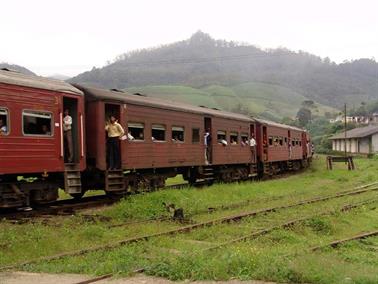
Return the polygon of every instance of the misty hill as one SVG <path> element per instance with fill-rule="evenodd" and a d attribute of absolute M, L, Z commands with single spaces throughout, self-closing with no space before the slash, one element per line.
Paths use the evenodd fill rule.
<path fill-rule="evenodd" d="M 28 69 L 22 66 L 13 64 L 9 64 L 4 62 L 2 63 L 0 63 L 0 69 L 6 68 L 12 70 L 17 71 L 24 74 L 29 75 L 37 75 Z"/>
<path fill-rule="evenodd" d="M 181 85 L 202 90 L 212 85 L 233 89 L 246 83 L 259 84 L 264 84 L 271 92 L 275 92 L 275 100 L 288 101 L 290 94 L 296 94 L 324 105 L 339 107 L 345 102 L 351 105 L 359 105 L 361 101 L 367 101 L 378 99 L 378 63 L 373 60 L 365 59 L 339 64 L 335 64 L 327 58 L 323 59 L 317 56 L 304 52 L 295 52 L 285 49 L 263 50 L 251 45 L 212 39 L 209 35 L 198 31 L 190 39 L 155 48 L 138 50 L 120 56 L 112 63 L 102 68 L 95 68 L 70 80 L 74 82 L 88 83 L 100 87 L 121 89 L 134 87 L 166 85 Z M 264 97 L 265 92 L 258 95 Z"/>
<path fill-rule="evenodd" d="M 213 85 L 202 88 L 195 88 L 186 86 L 174 85 L 161 85 L 155 86 L 131 87 L 126 90 L 133 93 L 142 93 L 152 97 L 158 97 L 169 100 L 178 101 L 195 105 L 201 105 L 233 112 L 258 115 L 268 119 L 279 121 L 284 117 L 295 117 L 302 102 L 307 99 L 300 94 L 281 86 L 255 82 L 253 83 L 244 83 L 228 87 L 217 85 Z M 331 113 L 337 112 L 336 109 L 316 103 L 313 109 L 313 115 L 324 116 L 326 112 Z M 282 97 L 287 98 L 282 101 Z"/>

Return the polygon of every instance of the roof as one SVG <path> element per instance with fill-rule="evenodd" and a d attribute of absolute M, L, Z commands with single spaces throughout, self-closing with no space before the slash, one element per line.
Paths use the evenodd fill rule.
<path fill-rule="evenodd" d="M 300 128 L 284 124 L 274 122 L 258 118 L 257 117 L 256 121 L 261 123 L 262 124 L 266 124 L 271 126 L 275 126 L 277 127 L 289 129 L 303 132 L 305 129 Z"/>
<path fill-rule="evenodd" d="M 361 138 L 372 135 L 373 134 L 378 133 L 378 126 L 374 125 L 369 125 L 369 126 L 358 128 L 353 129 L 346 132 L 346 138 Z M 335 139 L 344 139 L 345 137 L 345 132 L 342 132 L 331 137 L 330 139 L 334 140 Z"/>
<path fill-rule="evenodd" d="M 158 108 L 174 110 L 179 111 L 199 114 L 238 120 L 243 121 L 249 122 L 253 122 L 255 120 L 248 116 L 240 114 L 223 111 L 210 108 L 204 107 L 195 106 L 174 101 L 157 98 L 153 97 L 143 96 L 139 94 L 133 94 L 116 90 L 108 90 L 85 86 L 80 84 L 74 84 L 74 86 L 83 91 L 86 96 L 91 97 L 96 100 L 110 100 L 133 104 L 137 105 L 148 106 Z"/>
<path fill-rule="evenodd" d="M 83 93 L 79 90 L 73 86 L 65 82 L 64 81 L 37 76 L 23 74 L 15 71 L 11 71 L 6 69 L 0 69 L 0 83 L 3 83 L 13 85 L 29 87 L 35 88 L 66 93 L 78 95 L 83 95 Z"/>

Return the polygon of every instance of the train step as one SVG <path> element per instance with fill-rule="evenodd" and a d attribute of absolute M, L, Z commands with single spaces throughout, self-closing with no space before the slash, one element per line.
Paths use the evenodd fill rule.
<path fill-rule="evenodd" d="M 77 193 L 81 193 L 82 190 L 81 177 L 80 169 L 79 164 L 75 164 L 71 163 L 69 164 L 65 164 L 64 179 L 64 188 L 66 193 L 71 194 Z"/>
<path fill-rule="evenodd" d="M 107 192 L 118 191 L 124 191 L 125 189 L 124 175 L 122 170 L 107 170 L 105 173 L 105 189 Z"/>

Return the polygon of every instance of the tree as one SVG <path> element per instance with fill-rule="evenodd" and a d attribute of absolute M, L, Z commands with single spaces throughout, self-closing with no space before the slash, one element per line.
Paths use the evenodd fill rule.
<path fill-rule="evenodd" d="M 297 118 L 301 126 L 306 126 L 311 120 L 311 110 L 310 110 L 306 108 L 302 107 L 303 108 L 300 108 L 297 114 Z"/>

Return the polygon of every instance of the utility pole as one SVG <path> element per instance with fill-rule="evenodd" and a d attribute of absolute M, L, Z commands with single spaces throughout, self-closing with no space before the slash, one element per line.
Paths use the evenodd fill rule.
<path fill-rule="evenodd" d="M 347 162 L 346 160 L 347 156 L 346 142 L 347 140 L 347 107 L 345 102 L 344 109 L 344 148 L 345 152 L 344 150 L 345 158 L 345 165 Z"/>

